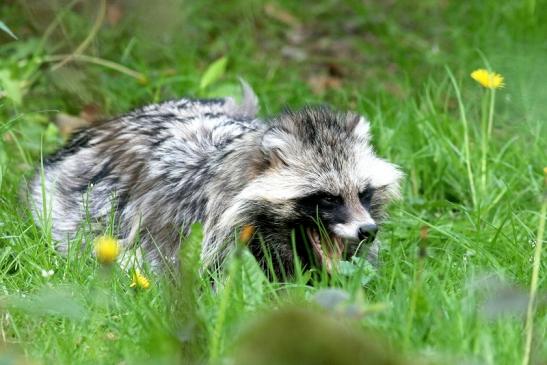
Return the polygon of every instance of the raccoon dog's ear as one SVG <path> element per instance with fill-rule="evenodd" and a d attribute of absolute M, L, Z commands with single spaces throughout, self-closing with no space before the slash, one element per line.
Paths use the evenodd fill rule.
<path fill-rule="evenodd" d="M 348 113 L 347 118 L 347 122 L 346 127 L 347 125 L 348 132 L 354 135 L 358 138 L 362 140 L 370 140 L 370 124 L 368 120 L 363 116 L 358 115 L 354 113 Z"/>
<path fill-rule="evenodd" d="M 279 166 L 287 166 L 289 161 L 290 151 L 294 147 L 297 142 L 295 138 L 284 129 L 274 127 L 269 129 L 264 135 L 261 142 L 261 149 L 270 163 L 270 165 L 274 167 Z"/>

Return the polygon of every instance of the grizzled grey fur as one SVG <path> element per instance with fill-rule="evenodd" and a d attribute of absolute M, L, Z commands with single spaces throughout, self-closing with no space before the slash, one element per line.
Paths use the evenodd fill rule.
<path fill-rule="evenodd" d="M 317 218 L 315 197 L 328 206 L 334 198 L 323 198 L 324 194 L 338 198 L 341 212 L 319 217 L 333 223 L 325 224 L 329 233 L 342 237 L 348 244 L 358 242 L 356 230 L 363 223 L 374 223 L 382 219 L 382 207 L 398 193 L 399 169 L 376 156 L 370 144 L 369 125 L 364 118 L 352 113 L 339 113 L 324 107 L 307 107 L 297 112 L 287 112 L 267 120 L 257 119 L 258 102 L 249 85 L 243 84 L 243 101 L 238 105 L 233 98 L 200 100 L 182 99 L 148 106 L 78 132 L 66 147 L 45 161 L 43 175 L 38 172 L 29 186 L 35 221 L 43 223 L 45 213 L 52 222 L 52 233 L 60 251 L 64 252 L 86 219 L 99 235 L 114 212 L 117 233 L 126 252 L 138 245 L 145 260 L 155 268 L 160 267 L 163 260 L 176 261 L 180 240 L 194 222 L 202 222 L 204 229 L 202 259 L 206 266 L 219 265 L 234 247 L 234 236 L 243 225 L 251 225 L 289 273 L 292 266 L 291 232 Z M 251 249 L 263 264 L 256 242 Z M 368 204 L 358 198 L 367 194 Z"/>

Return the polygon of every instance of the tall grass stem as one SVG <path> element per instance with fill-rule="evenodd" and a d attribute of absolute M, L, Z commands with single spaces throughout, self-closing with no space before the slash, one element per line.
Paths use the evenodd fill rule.
<path fill-rule="evenodd" d="M 525 328 L 525 345 L 522 365 L 528 365 L 530 362 L 530 357 L 532 344 L 533 334 L 534 309 L 535 299 L 537 292 L 539 277 L 539 272 L 541 264 L 541 258 L 545 225 L 545 221 L 547 209 L 547 166 L 544 170 L 544 182 L 543 201 L 540 214 L 533 263 L 530 290 Z"/>
<path fill-rule="evenodd" d="M 240 258 L 237 252 L 232 257 L 230 264 L 228 275 L 226 279 L 220 302 L 214 327 L 210 342 L 210 360 L 212 364 L 217 363 L 220 358 L 222 351 L 222 341 L 227 312 L 232 293 L 232 288 L 234 284 L 235 276 L 239 270 Z"/>

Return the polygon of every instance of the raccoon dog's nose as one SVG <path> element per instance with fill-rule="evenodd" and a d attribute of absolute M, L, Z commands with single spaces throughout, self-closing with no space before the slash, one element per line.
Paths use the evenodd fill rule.
<path fill-rule="evenodd" d="M 367 243 L 371 243 L 375 238 L 378 230 L 378 226 L 375 224 L 364 224 L 359 227 L 358 232 L 358 236 L 361 241 L 365 241 Z"/>

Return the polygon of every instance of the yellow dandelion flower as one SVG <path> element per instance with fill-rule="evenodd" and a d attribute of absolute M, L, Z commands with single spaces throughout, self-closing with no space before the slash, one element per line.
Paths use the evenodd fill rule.
<path fill-rule="evenodd" d="M 149 279 L 142 274 L 137 270 L 135 270 L 134 274 L 133 272 L 132 282 L 129 287 L 136 288 L 146 289 L 150 287 L 150 283 Z"/>
<path fill-rule="evenodd" d="M 252 237 L 254 233 L 255 229 L 253 226 L 249 225 L 244 225 L 241 230 L 239 238 L 241 243 L 246 244 Z"/>
<path fill-rule="evenodd" d="M 494 72 L 490 72 L 485 69 L 479 69 L 471 72 L 471 77 L 485 88 L 494 89 L 501 88 L 505 86 L 503 76 L 499 74 Z"/>
<path fill-rule="evenodd" d="M 119 253 L 120 249 L 118 241 L 114 238 L 110 236 L 101 236 L 96 239 L 94 244 L 95 252 L 98 261 L 104 264 L 112 264 L 116 259 Z"/>

